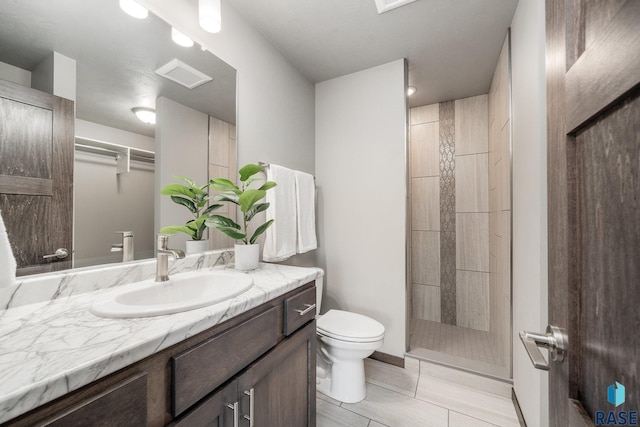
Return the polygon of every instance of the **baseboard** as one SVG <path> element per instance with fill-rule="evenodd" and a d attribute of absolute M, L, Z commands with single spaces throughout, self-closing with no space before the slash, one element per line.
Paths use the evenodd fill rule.
<path fill-rule="evenodd" d="M 404 368 L 404 358 L 395 356 L 380 352 L 376 351 L 368 358 L 403 368 Z"/>
<path fill-rule="evenodd" d="M 517 416 L 521 427 L 527 427 L 526 421 L 525 420 L 520 406 L 514 389 L 512 387 L 512 399 Z"/>

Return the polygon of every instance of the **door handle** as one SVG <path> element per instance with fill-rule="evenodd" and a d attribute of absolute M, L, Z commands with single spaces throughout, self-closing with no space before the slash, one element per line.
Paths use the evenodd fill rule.
<path fill-rule="evenodd" d="M 555 326 L 548 325 L 545 334 L 534 333 L 526 331 L 520 331 L 519 336 L 535 368 L 543 370 L 549 370 L 549 365 L 542 354 L 539 347 L 548 348 L 551 361 L 562 363 L 568 348 L 568 336 L 564 330 Z"/>
<path fill-rule="evenodd" d="M 51 254 L 43 255 L 43 259 L 52 259 L 50 258 L 64 259 L 68 257 L 69 253 L 67 249 L 65 248 L 59 248 L 54 252 L 56 253 Z"/>

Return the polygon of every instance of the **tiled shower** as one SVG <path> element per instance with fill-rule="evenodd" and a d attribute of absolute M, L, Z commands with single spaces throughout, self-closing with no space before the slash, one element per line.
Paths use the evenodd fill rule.
<path fill-rule="evenodd" d="M 505 378 L 511 377 L 511 193 L 511 153 L 509 43 L 506 38 L 488 94 L 413 108 L 410 113 L 409 160 L 409 201 L 410 209 L 409 264 L 410 353 Z"/>

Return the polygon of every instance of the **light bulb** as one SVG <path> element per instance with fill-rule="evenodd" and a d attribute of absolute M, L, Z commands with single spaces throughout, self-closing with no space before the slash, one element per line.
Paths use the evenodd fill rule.
<path fill-rule="evenodd" d="M 171 31 L 172 40 L 177 44 L 184 47 L 190 47 L 194 44 L 193 40 L 178 30 L 176 28 L 172 27 L 172 33 Z"/>
<path fill-rule="evenodd" d="M 119 0 L 119 4 L 122 10 L 129 15 L 135 18 L 139 19 L 143 19 L 147 18 L 148 14 L 148 9 L 147 9 L 134 0 Z"/>
<path fill-rule="evenodd" d="M 220 0 L 199 0 L 199 25 L 206 31 L 212 33 L 217 33 L 221 31 L 221 11 Z"/>

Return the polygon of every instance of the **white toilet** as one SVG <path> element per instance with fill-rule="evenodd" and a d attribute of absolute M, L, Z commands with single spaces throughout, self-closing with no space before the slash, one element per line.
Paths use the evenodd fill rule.
<path fill-rule="evenodd" d="M 339 310 L 329 310 L 325 315 L 319 315 L 322 297 L 323 280 L 320 278 L 316 280 L 317 330 L 317 390 L 326 395 L 340 401 L 348 403 L 355 403 L 364 399 L 366 395 L 364 368 L 364 359 L 382 346 L 385 329 L 383 325 L 375 320 L 363 315 Z"/>

